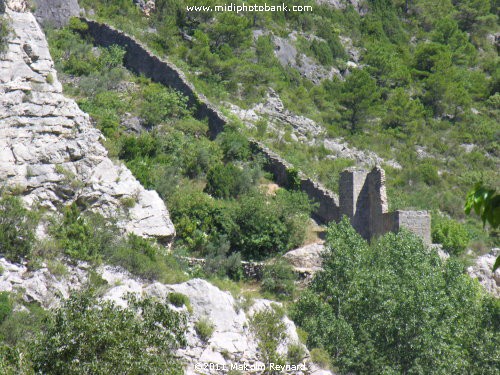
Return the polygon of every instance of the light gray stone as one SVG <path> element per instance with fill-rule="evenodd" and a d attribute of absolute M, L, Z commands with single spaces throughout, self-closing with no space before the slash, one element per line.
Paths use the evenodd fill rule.
<path fill-rule="evenodd" d="M 488 253 L 481 256 L 477 258 L 475 264 L 469 267 L 468 267 L 467 271 L 470 276 L 477 279 L 482 286 L 490 293 L 496 297 L 500 297 L 500 269 L 498 269 L 494 272 L 492 272 L 493 266 L 498 255 L 500 255 L 500 248 L 494 248 Z"/>
<path fill-rule="evenodd" d="M 157 238 L 167 244 L 173 237 L 175 231 L 164 203 L 155 191 L 146 191 L 123 164 L 112 162 L 100 142 L 103 137 L 92 125 L 88 115 L 82 112 L 74 101 L 63 96 L 62 87 L 57 77 L 44 34 L 31 13 L 11 11 L 24 8 L 20 2 L 10 5 L 6 13 L 13 31 L 9 43 L 9 48 L 0 65 L 0 179 L 8 186 L 15 186 L 26 189 L 22 197 L 28 206 L 38 204 L 51 209 L 57 209 L 76 200 L 87 205 L 90 209 L 107 217 L 116 217 L 119 225 L 123 230 L 140 236 Z M 123 207 L 123 198 L 136 202 L 131 208 Z"/>
<path fill-rule="evenodd" d="M 303 272 L 314 273 L 320 270 L 322 265 L 322 260 L 321 255 L 324 250 L 324 246 L 323 243 L 313 243 L 294 250 L 290 251 L 282 256 L 294 267 L 296 271 Z"/>
<path fill-rule="evenodd" d="M 35 6 L 35 15 L 38 21 L 43 24 L 48 24 L 55 27 L 60 27 L 65 26 L 68 22 L 70 17 L 75 17 L 80 15 L 80 8 L 77 0 L 34 0 Z"/>

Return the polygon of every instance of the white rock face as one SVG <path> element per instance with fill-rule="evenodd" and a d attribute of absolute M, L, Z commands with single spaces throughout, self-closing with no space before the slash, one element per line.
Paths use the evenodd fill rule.
<path fill-rule="evenodd" d="M 492 270 L 496 259 L 500 254 L 500 248 L 493 248 L 490 253 L 483 255 L 476 259 L 476 263 L 472 266 L 467 269 L 468 274 L 472 277 L 477 279 L 482 286 L 490 293 L 496 297 L 500 299 L 500 269 L 497 269 L 493 274 Z"/>
<path fill-rule="evenodd" d="M 61 299 L 65 299 L 69 297 L 71 291 L 80 289 L 88 278 L 85 263 L 81 263 L 79 267 L 65 267 L 65 271 L 61 276 L 56 276 L 50 272 L 46 265 L 39 269 L 34 271 L 29 270 L 25 265 L 13 264 L 4 258 L 0 258 L 0 291 L 15 292 L 23 292 L 23 299 L 27 302 L 39 302 L 43 308 L 53 308 L 59 306 Z"/>
<path fill-rule="evenodd" d="M 145 190 L 122 163 L 111 161 L 107 156 L 107 152 L 100 142 L 102 134 L 92 126 L 89 116 L 80 110 L 74 101 L 65 97 L 51 58 L 45 36 L 31 13 L 17 12 L 7 9 L 6 14 L 12 30 L 7 51 L 0 59 L 0 181 L 10 187 L 16 187 L 23 191 L 23 198 L 28 205 L 39 204 L 53 210 L 76 201 L 80 204 L 107 217 L 117 217 L 119 226 L 128 232 L 147 237 L 155 237 L 168 243 L 175 231 L 164 203 L 156 192 Z M 130 209 L 123 207 L 124 200 L 136 202 Z"/>

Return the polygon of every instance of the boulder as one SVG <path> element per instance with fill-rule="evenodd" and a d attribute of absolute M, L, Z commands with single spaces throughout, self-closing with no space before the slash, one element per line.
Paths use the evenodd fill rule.
<path fill-rule="evenodd" d="M 321 254 L 324 250 L 324 243 L 313 243 L 297 249 L 290 251 L 282 256 L 293 266 L 296 271 L 301 272 L 305 272 L 313 274 L 321 269 L 322 261 Z"/>
<path fill-rule="evenodd" d="M 494 272 L 492 272 L 493 266 L 498 255 L 500 255 L 500 248 L 494 248 L 488 253 L 481 256 L 477 258 L 475 264 L 467 268 L 467 271 L 470 276 L 478 280 L 481 285 L 491 294 L 498 298 L 500 297 L 500 269 L 498 269 Z"/>
<path fill-rule="evenodd" d="M 76 17 L 80 15 L 80 8 L 77 0 L 34 0 L 35 6 L 35 15 L 38 21 L 43 24 L 48 24 L 54 27 L 62 27 L 66 25 L 71 17 Z"/>

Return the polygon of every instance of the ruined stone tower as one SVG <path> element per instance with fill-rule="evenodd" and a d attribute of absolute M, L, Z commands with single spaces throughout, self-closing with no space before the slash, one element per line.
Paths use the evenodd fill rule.
<path fill-rule="evenodd" d="M 430 214 L 426 211 L 402 211 L 388 212 L 388 206 L 385 185 L 385 171 L 378 166 L 369 171 L 352 168 L 344 170 L 341 174 L 339 184 L 339 206 L 340 216 L 346 215 L 350 220 L 353 226 L 364 239 L 371 239 L 391 231 L 396 232 L 403 228 L 407 229 L 421 237 L 426 244 L 431 244 L 430 227 Z"/>

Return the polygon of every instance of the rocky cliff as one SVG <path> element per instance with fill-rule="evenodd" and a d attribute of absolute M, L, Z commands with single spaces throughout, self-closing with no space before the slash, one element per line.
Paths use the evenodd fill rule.
<path fill-rule="evenodd" d="M 6 16 L 11 30 L 7 50 L 0 60 L 0 183 L 21 193 L 25 202 L 30 206 L 39 205 L 54 210 L 76 201 L 81 207 L 90 209 L 107 217 L 117 217 L 119 226 L 128 232 L 147 237 L 155 237 L 167 243 L 173 236 L 175 231 L 165 205 L 156 192 L 145 190 L 124 165 L 110 159 L 101 143 L 102 134 L 94 128 L 88 115 L 82 112 L 74 101 L 65 97 L 50 55 L 45 37 L 32 14 L 24 11 L 26 7 L 14 1 L 7 3 Z"/>

